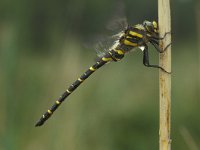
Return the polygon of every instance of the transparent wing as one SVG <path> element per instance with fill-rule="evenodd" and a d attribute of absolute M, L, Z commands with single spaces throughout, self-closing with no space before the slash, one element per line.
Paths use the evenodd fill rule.
<path fill-rule="evenodd" d="M 106 26 L 107 31 L 107 35 L 98 35 L 98 37 L 93 38 L 92 43 L 96 43 L 91 45 L 95 50 L 97 54 L 98 57 L 100 57 L 104 56 L 106 52 L 110 50 L 115 44 L 117 44 L 120 38 L 124 32 L 127 28 L 128 26 L 127 19 L 125 16 L 125 10 L 123 2 L 122 2 L 115 3 L 115 6 L 113 6 L 117 9 L 115 10 L 111 13 L 115 15 L 111 15 L 109 20 Z"/>
<path fill-rule="evenodd" d="M 95 49 L 98 57 L 100 57 L 104 56 L 106 52 L 108 52 L 113 45 L 119 40 L 119 35 L 117 34 L 113 36 L 104 36 L 103 38 L 99 39 L 99 40 L 95 45 Z"/>
<path fill-rule="evenodd" d="M 108 30 L 115 31 L 116 33 L 126 29 L 128 25 L 127 20 L 125 13 L 125 6 L 123 1 L 117 1 L 115 4 L 114 8 L 115 6 L 115 8 L 111 16 L 110 15 L 110 20 L 108 22 L 107 26 L 106 26 Z"/>
<path fill-rule="evenodd" d="M 101 57 L 102 56 L 110 49 L 116 44 L 117 44 L 120 38 L 123 34 L 125 30 L 126 30 L 128 26 L 127 19 L 125 16 L 125 11 L 124 3 L 121 1 L 115 4 L 117 5 L 115 6 L 116 10 L 111 14 L 115 14 L 110 17 L 111 18 L 108 23 L 106 27 L 107 31 L 108 29 L 109 36 L 106 37 L 106 36 L 100 40 L 99 41 L 96 47 L 97 55 Z"/>
<path fill-rule="evenodd" d="M 128 25 L 127 20 L 127 18 L 125 17 L 121 18 L 114 18 L 111 22 L 110 21 L 106 27 L 107 29 L 111 31 L 114 31 L 117 32 L 115 31 L 119 32 L 126 29 Z"/>

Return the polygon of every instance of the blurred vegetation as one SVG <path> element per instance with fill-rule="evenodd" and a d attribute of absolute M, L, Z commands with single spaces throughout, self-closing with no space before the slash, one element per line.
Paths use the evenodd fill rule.
<path fill-rule="evenodd" d="M 29 150 L 36 149 L 61 150 L 65 149 L 80 150 L 94 149 L 99 150 L 122 150 L 136 149 L 134 150 L 158 149 L 159 117 L 158 82 L 158 70 L 147 68 L 142 65 L 142 55 L 140 51 L 127 55 L 125 59 L 120 62 L 107 65 L 98 71 L 79 88 L 69 98 L 46 124 L 40 128 L 34 128 L 35 122 L 45 110 L 49 108 L 62 92 L 81 74 L 93 63 L 96 56 L 95 51 L 83 45 L 91 41 L 93 37 L 99 34 L 107 34 L 106 26 L 108 22 L 112 21 L 113 16 L 121 16 L 118 10 L 123 6 L 125 15 L 130 25 L 140 23 L 144 20 L 157 20 L 157 1 L 136 1 L 126 0 L 122 2 L 111 0 L 94 1 L 90 0 L 69 0 L 47 1 L 31 0 L 27 1 L 21 0 L 16 1 L 0 0 L 0 7 L 0 96 L 0 150 Z M 172 1 L 172 24 L 173 28 L 172 67 L 172 149 L 187 150 L 191 147 L 181 133 L 181 128 L 185 128 L 196 144 L 200 149 L 200 126 L 199 109 L 200 101 L 198 85 L 198 72 L 199 68 L 198 57 L 197 29 L 195 11 L 197 1 L 187 0 Z M 158 53 L 151 48 L 151 63 L 158 63 Z"/>

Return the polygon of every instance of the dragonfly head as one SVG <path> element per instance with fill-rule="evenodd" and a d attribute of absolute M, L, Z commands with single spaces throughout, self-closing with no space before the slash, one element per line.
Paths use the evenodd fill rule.
<path fill-rule="evenodd" d="M 145 20 L 143 23 L 143 25 L 146 30 L 147 31 L 151 33 L 157 33 L 158 35 L 158 25 L 156 21 L 152 21 L 152 22 Z"/>

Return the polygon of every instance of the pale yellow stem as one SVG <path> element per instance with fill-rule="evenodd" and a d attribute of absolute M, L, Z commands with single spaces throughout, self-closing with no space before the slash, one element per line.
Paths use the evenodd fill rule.
<path fill-rule="evenodd" d="M 159 146 L 160 150 L 171 150 L 171 140 L 170 136 L 171 120 L 171 74 L 167 74 L 161 70 L 159 72 L 159 79 L 160 99 L 160 120 L 159 139 Z M 160 36 L 162 37 L 167 32 L 171 32 L 171 25 L 170 6 L 170 0 L 158 0 L 158 12 L 159 26 Z M 162 67 L 169 72 L 171 72 L 171 45 L 164 53 L 160 54 L 160 57 L 159 62 Z M 171 44 L 171 34 L 168 34 L 165 39 L 160 42 L 160 44 L 161 48 L 162 48 L 166 47 L 170 42 Z"/>

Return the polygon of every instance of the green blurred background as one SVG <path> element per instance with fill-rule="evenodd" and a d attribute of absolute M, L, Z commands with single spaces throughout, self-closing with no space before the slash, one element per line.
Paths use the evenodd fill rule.
<path fill-rule="evenodd" d="M 34 125 L 44 111 L 48 109 L 65 89 L 94 62 L 97 53 L 87 45 L 100 35 L 106 35 L 108 31 L 106 27 L 113 17 L 122 17 L 122 10 L 130 25 L 140 23 L 144 20 L 157 20 L 157 0 L 143 0 L 139 1 L 127 0 L 122 1 L 110 0 L 60 0 L 54 1 L 26 0 L 0 0 L 0 7 L 0 150 L 62 150 L 66 149 L 75 150 L 155 150 L 159 147 L 159 97 L 158 70 L 144 67 L 142 63 L 142 54 L 139 50 L 127 56 L 120 62 L 107 65 L 95 73 L 79 88 L 68 99 L 56 112 L 52 118 L 48 120 L 44 126 L 35 129 Z M 172 55 L 172 150 L 195 150 L 200 149 L 200 119 L 199 115 L 200 97 L 199 79 L 200 73 L 200 45 L 198 41 L 200 24 L 199 0 L 173 0 L 172 5 Z M 151 63 L 158 63 L 158 55 L 151 45 Z"/>

